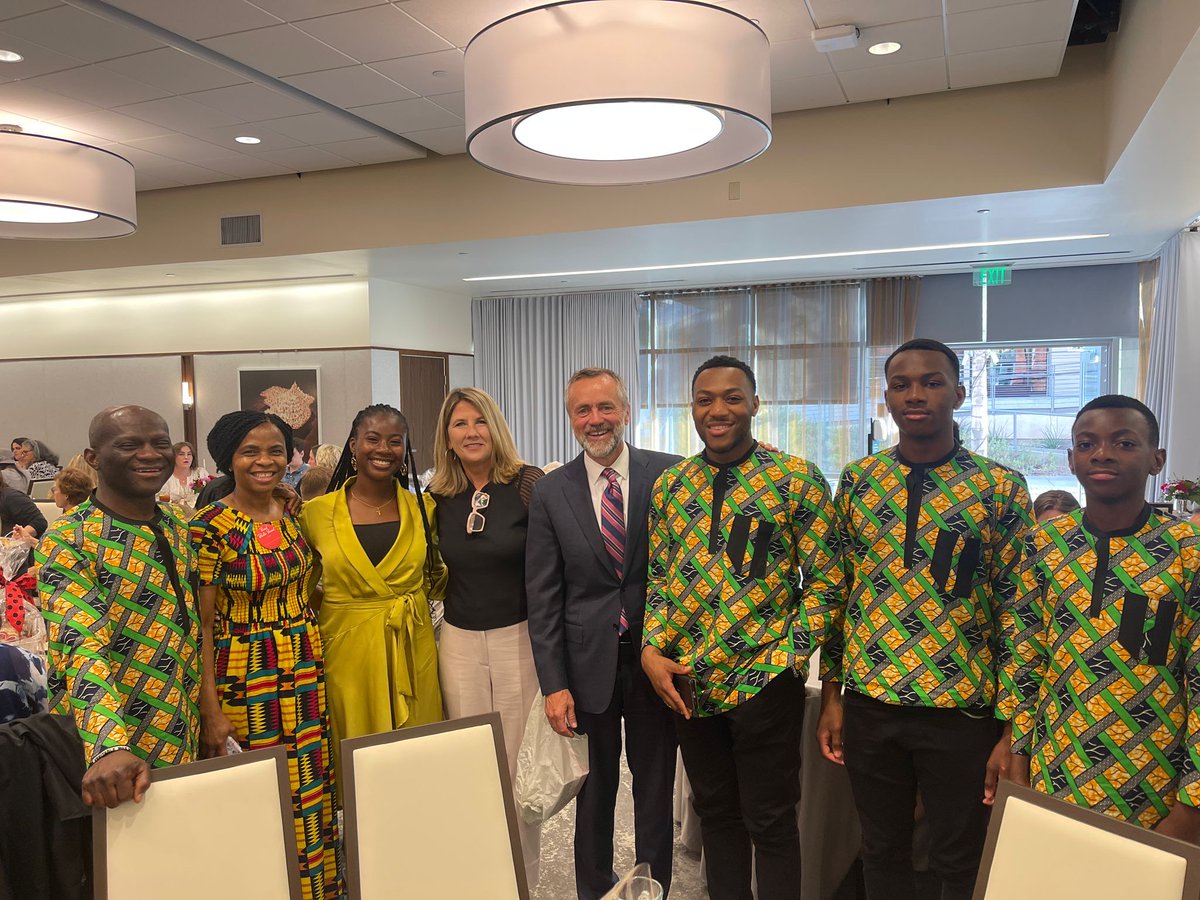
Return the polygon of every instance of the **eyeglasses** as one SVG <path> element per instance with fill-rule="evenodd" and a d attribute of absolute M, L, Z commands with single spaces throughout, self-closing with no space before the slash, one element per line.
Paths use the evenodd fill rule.
<path fill-rule="evenodd" d="M 481 533 L 484 529 L 486 522 L 485 515 L 480 511 L 488 507 L 490 500 L 489 494 L 476 490 L 472 496 L 471 501 L 471 511 L 468 516 L 466 524 L 466 533 L 471 534 Z"/>

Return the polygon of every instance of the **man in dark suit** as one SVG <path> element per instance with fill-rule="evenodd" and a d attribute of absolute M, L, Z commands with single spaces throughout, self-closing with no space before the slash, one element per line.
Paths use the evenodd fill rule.
<path fill-rule="evenodd" d="M 651 488 L 662 471 L 680 460 L 677 456 L 632 448 L 622 438 L 630 417 L 628 393 L 618 374 L 606 369 L 582 369 L 568 380 L 565 402 L 572 429 L 584 452 L 536 483 L 529 511 L 526 571 L 529 631 L 547 718 L 557 734 L 588 734 L 590 772 L 576 801 L 575 862 L 577 892 L 580 900 L 597 900 L 614 885 L 612 840 L 624 718 L 626 755 L 633 778 L 636 858 L 651 865 L 653 876 L 670 890 L 673 834 L 672 808 L 676 739 L 670 711 L 655 694 L 639 664 L 646 599 L 648 505 Z"/>

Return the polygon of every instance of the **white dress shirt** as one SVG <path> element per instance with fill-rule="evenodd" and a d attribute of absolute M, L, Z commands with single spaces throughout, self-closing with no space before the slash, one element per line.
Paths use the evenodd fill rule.
<path fill-rule="evenodd" d="M 612 468 L 617 474 L 617 480 L 622 492 L 622 514 L 624 522 L 628 523 L 628 513 L 629 453 L 628 444 L 623 442 L 619 457 L 609 466 L 604 466 L 594 460 L 585 452 L 584 459 L 597 524 L 601 524 L 602 494 L 608 486 L 608 479 L 603 473 L 606 468 Z"/>

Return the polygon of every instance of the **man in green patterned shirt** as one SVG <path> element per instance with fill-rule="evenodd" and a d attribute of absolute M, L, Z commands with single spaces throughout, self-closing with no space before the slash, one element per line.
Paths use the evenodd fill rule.
<path fill-rule="evenodd" d="M 92 497 L 56 521 L 47 532 L 38 551 L 40 593 L 49 633 L 49 688 L 51 711 L 74 718 L 84 749 L 83 801 L 95 807 L 114 807 L 130 799 L 139 801 L 150 783 L 149 768 L 190 762 L 198 752 L 199 622 L 189 577 L 194 565 L 187 527 L 168 507 L 158 505 L 155 498 L 174 467 L 173 446 L 165 421 L 156 413 L 138 406 L 122 406 L 103 411 L 92 420 L 85 459 L 97 472 L 98 486 Z"/>
<path fill-rule="evenodd" d="M 739 900 L 750 895 L 752 859 L 760 900 L 796 900 L 801 888 L 796 807 L 799 791 L 799 754 L 807 661 L 814 648 L 837 628 L 836 616 L 844 601 L 829 488 L 821 472 L 811 462 L 761 447 L 752 437 L 751 422 L 758 409 L 754 373 L 743 361 L 719 355 L 700 365 L 692 381 L 692 416 L 705 450 L 664 471 L 651 494 L 648 591 L 642 665 L 657 694 L 677 713 L 676 728 L 700 823 L 711 900 Z"/>
<path fill-rule="evenodd" d="M 1049 520 L 1030 532 L 1021 569 L 1022 581 L 1002 684 L 1002 698 L 1013 703 L 1011 778 L 1057 797 L 1192 843 L 1200 843 L 1200 528 L 1155 512 L 1145 501 L 1146 478 L 1161 471 L 1165 463 L 1156 417 L 1142 402 L 1120 395 L 1104 395 L 1083 406 L 1074 423 L 1068 459 L 1086 494 L 1086 508 Z"/>
<path fill-rule="evenodd" d="M 931 835 L 930 866 L 942 882 L 942 900 L 965 900 L 971 896 L 986 832 L 985 794 L 1009 753 L 999 720 L 1009 716 L 994 707 L 1001 632 L 997 624 L 1010 616 L 1017 586 L 1016 568 L 1031 516 L 1029 496 L 1021 474 L 961 447 L 955 437 L 953 413 L 964 401 L 957 354 L 940 342 L 918 338 L 899 347 L 885 362 L 887 406 L 901 434 L 898 445 L 852 463 L 844 470 L 834 504 L 849 589 L 842 636 L 822 649 L 823 709 L 817 737 L 827 758 L 846 765 L 863 829 L 864 877 L 869 900 L 913 900 L 917 894 L 911 858 L 914 809 L 919 789 Z"/>

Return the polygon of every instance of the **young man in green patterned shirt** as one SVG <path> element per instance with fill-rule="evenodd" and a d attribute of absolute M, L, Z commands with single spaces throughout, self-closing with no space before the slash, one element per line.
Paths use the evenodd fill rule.
<path fill-rule="evenodd" d="M 835 618 L 844 601 L 829 488 L 820 471 L 811 462 L 762 448 L 752 437 L 751 422 L 758 409 L 754 374 L 744 362 L 719 355 L 699 366 L 692 383 L 692 416 L 705 450 L 664 471 L 651 494 L 648 592 L 642 665 L 658 696 L 677 713 L 676 728 L 700 823 L 711 900 L 739 900 L 750 895 L 752 858 L 760 900 L 796 900 L 801 888 L 796 808 L 799 791 L 799 753 L 807 661 L 815 646 L 838 627 Z"/>
<path fill-rule="evenodd" d="M 1145 501 L 1146 478 L 1163 470 L 1165 459 L 1154 414 L 1137 399 L 1107 394 L 1086 404 L 1075 419 L 1068 459 L 1086 494 L 1086 508 L 1051 519 L 1030 532 L 1021 569 L 1022 580 L 1001 695 L 1014 708 L 1010 778 L 1060 798 L 1192 843 L 1200 842 L 1200 527 L 1155 512 Z"/>
<path fill-rule="evenodd" d="M 1017 586 L 1016 569 L 1031 516 L 1029 496 L 1021 474 L 963 448 L 955 438 L 953 413 L 964 401 L 957 355 L 941 342 L 918 338 L 899 347 L 885 363 L 887 406 L 901 433 L 898 445 L 852 463 L 844 470 L 834 503 L 849 588 L 843 636 L 822 650 L 823 708 L 817 736 L 826 757 L 847 767 L 863 830 L 864 876 L 869 900 L 913 900 L 916 890 L 911 858 L 914 809 L 919 789 L 931 835 L 930 865 L 942 882 L 942 900 L 965 900 L 971 896 L 986 831 L 985 791 L 1009 756 L 1000 721 L 1008 716 L 995 708 L 997 668 L 1002 643 L 999 622 L 1010 616 Z"/>

